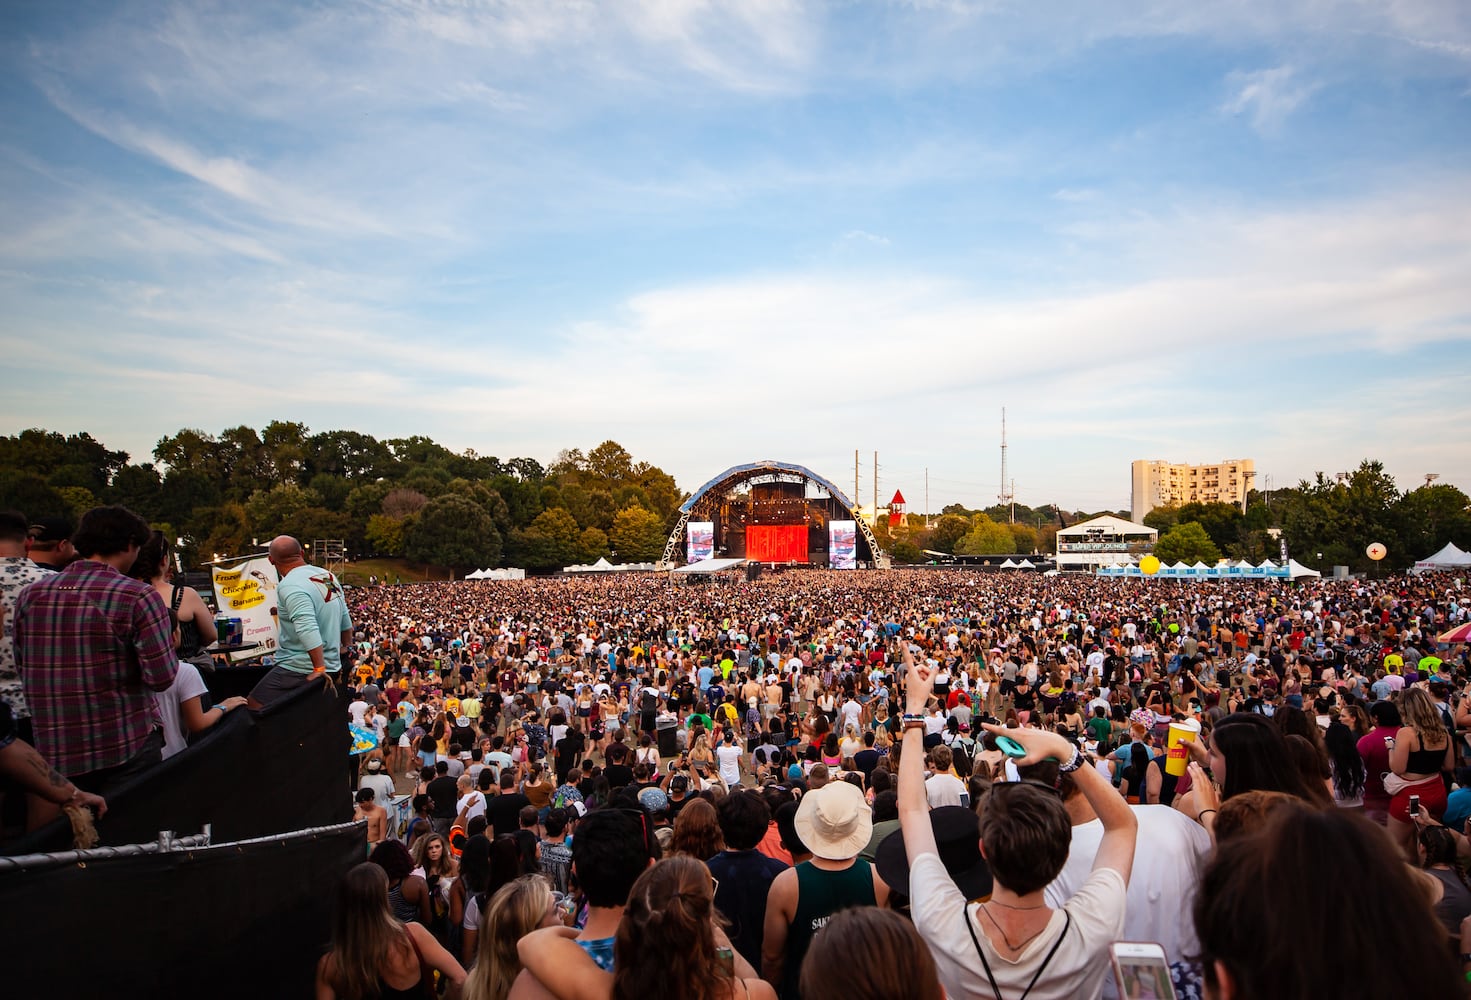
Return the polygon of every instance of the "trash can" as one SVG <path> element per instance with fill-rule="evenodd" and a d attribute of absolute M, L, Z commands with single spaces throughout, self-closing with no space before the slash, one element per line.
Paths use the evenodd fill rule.
<path fill-rule="evenodd" d="M 658 719 L 656 723 L 656 732 L 658 752 L 663 759 L 677 756 L 679 752 L 677 739 L 678 729 L 678 719 Z"/>

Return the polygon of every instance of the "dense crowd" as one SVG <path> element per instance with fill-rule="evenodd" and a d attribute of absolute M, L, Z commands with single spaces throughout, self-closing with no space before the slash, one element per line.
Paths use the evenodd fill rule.
<path fill-rule="evenodd" d="M 285 536 L 268 548 L 279 575 L 280 641 L 273 668 L 249 698 L 210 704 L 201 677 L 214 633 L 200 596 L 171 582 L 168 542 L 122 508 L 99 508 L 67 531 L 1 514 L 0 770 L 31 794 L 5 800 L 14 822 L 103 810 L 108 791 L 181 749 L 225 714 L 325 681 L 345 694 L 354 725 L 374 735 L 354 795 L 368 855 L 340 881 L 330 948 L 317 966 L 318 997 L 801 998 L 1195 996 L 1461 996 L 1470 964 L 1471 666 L 1466 646 L 1436 640 L 1471 617 L 1462 581 L 1442 575 L 1361 580 L 1172 582 L 947 570 L 858 573 L 803 571 L 682 586 L 659 574 L 344 589 Z M 412 798 L 408 822 L 393 819 L 400 788 Z"/>
<path fill-rule="evenodd" d="M 1471 615 L 1460 581 L 1433 575 L 1365 581 L 1173 583 L 948 571 L 857 573 L 798 571 L 689 587 L 658 576 L 414 585 L 351 591 L 356 648 L 354 718 L 380 733 L 357 798 L 369 826 L 371 861 L 344 884 L 334 948 L 320 966 L 320 995 L 359 996 L 428 978 L 471 997 L 554 996 L 1018 997 L 1130 996 L 1459 995 L 1457 966 L 1471 960 L 1471 893 L 1464 876 L 1471 797 L 1467 647 L 1441 647 L 1435 637 Z M 414 815 L 399 839 L 381 815 L 393 775 L 413 783 Z M 381 955 L 355 950 L 365 924 L 391 928 L 419 925 L 384 937 Z"/>

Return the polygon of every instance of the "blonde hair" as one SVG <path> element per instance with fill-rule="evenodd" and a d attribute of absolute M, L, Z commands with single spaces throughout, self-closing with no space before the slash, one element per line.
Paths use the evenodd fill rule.
<path fill-rule="evenodd" d="M 1428 694 L 1423 689 L 1411 687 L 1403 690 L 1400 697 L 1399 709 L 1405 724 L 1414 729 L 1420 741 L 1422 749 L 1440 749 L 1444 747 L 1448 736 L 1439 712 Z"/>
<path fill-rule="evenodd" d="M 462 989 L 462 1000 L 504 1000 L 522 968 L 517 949 L 517 942 L 543 922 L 553 901 L 552 892 L 546 879 L 541 874 L 524 875 L 501 887 L 488 902 L 482 915 L 475 962 Z"/>

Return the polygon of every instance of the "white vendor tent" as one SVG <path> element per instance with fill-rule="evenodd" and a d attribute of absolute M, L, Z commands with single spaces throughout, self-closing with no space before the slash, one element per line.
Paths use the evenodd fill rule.
<path fill-rule="evenodd" d="M 1289 574 L 1292 579 L 1321 577 L 1322 573 L 1304 566 L 1294 559 L 1290 559 L 1288 563 Z"/>
<path fill-rule="evenodd" d="M 488 568 L 474 571 L 463 578 L 467 580 L 495 580 L 504 581 L 525 579 L 525 570 L 521 568 L 507 568 L 497 569 Z"/>
<path fill-rule="evenodd" d="M 1410 572 L 1417 574 L 1429 571 L 1465 569 L 1471 566 L 1471 554 L 1460 549 L 1453 543 L 1448 542 L 1441 550 L 1425 559 L 1417 561 Z"/>
<path fill-rule="evenodd" d="M 748 560 L 736 558 L 711 558 L 672 570 L 672 575 L 710 575 L 745 564 Z"/>

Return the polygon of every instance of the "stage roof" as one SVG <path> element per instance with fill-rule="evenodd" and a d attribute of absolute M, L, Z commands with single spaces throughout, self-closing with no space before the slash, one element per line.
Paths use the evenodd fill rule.
<path fill-rule="evenodd" d="M 712 558 L 684 566 L 673 570 L 671 574 L 688 575 L 708 575 L 716 573 L 742 565 L 748 561 L 744 559 L 732 558 Z"/>

